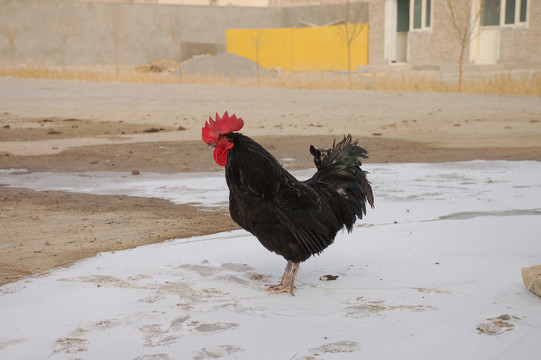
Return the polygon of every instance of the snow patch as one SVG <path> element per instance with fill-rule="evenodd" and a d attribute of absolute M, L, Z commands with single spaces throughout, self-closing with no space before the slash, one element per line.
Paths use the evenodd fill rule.
<path fill-rule="evenodd" d="M 235 358 L 240 359 L 349 359 L 369 358 L 494 359 L 535 358 L 541 352 L 539 298 L 523 286 L 520 268 L 541 263 L 540 220 L 541 162 L 476 161 L 459 163 L 429 164 L 367 164 L 377 204 L 350 234 L 340 233 L 335 242 L 320 256 L 313 257 L 300 266 L 295 297 L 264 293 L 265 285 L 278 281 L 286 261 L 266 251 L 253 236 L 242 230 L 166 242 L 123 251 L 107 252 L 41 277 L 30 278 L 0 287 L 0 358 L 171 359 Z M 113 173 L 56 174 L 50 173 L 0 173 L 0 183 L 36 189 L 162 197 L 180 203 L 197 202 L 205 206 L 224 206 L 227 202 L 227 189 L 222 173 L 126 176 Z M 319 281 L 323 274 L 339 275 L 335 281 Z M 294 172 L 299 177 L 311 176 L 313 170 Z"/>

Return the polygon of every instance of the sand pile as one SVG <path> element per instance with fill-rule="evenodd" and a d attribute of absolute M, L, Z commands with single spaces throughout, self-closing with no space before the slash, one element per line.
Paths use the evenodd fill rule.
<path fill-rule="evenodd" d="M 239 78 L 246 77 L 257 77 L 256 69 L 259 68 L 259 76 L 266 77 L 274 76 L 271 72 L 252 61 L 246 58 L 230 53 L 222 53 L 214 56 L 208 55 L 199 55 L 194 57 L 182 64 L 182 74 L 190 76 L 200 75 L 203 76 L 220 77 L 218 76 Z M 170 74 L 178 76 L 178 69 Z"/>

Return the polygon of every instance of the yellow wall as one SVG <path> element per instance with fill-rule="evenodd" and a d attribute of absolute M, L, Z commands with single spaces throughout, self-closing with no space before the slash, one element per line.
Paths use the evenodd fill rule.
<path fill-rule="evenodd" d="M 226 30 L 227 51 L 256 61 L 256 55 L 257 42 L 259 44 L 259 64 L 266 68 L 280 67 L 289 71 L 347 70 L 347 45 L 340 37 L 338 27 L 344 29 L 345 25 L 311 28 L 240 29 Z M 359 66 L 368 64 L 368 24 L 349 24 L 350 30 L 357 26 L 361 31 L 351 44 L 351 69 L 355 70 Z"/>

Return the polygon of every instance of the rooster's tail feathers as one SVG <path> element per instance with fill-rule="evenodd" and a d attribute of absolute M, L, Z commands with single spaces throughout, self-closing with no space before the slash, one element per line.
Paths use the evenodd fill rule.
<path fill-rule="evenodd" d="M 332 148 L 326 150 L 322 149 L 317 149 L 311 146 L 310 151 L 314 158 L 314 162 L 318 170 L 317 177 L 319 181 L 325 182 L 338 192 L 341 196 L 347 200 L 349 206 L 357 216 L 359 218 L 366 214 L 366 203 L 373 207 L 374 201 L 372 190 L 370 183 L 367 179 L 367 172 L 361 169 L 362 164 L 360 158 L 368 158 L 367 151 L 363 148 L 357 145 L 358 140 L 352 141 L 351 135 L 347 135 L 339 142 L 334 141 Z"/>

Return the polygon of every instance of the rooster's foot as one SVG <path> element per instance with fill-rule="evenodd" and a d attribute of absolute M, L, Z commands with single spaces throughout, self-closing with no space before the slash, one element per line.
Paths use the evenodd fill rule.
<path fill-rule="evenodd" d="M 271 292 L 274 296 L 275 294 L 288 293 L 293 296 L 294 296 L 293 290 L 295 289 L 294 282 L 297 273 L 299 268 L 300 263 L 295 263 L 289 260 L 280 284 L 270 286 L 265 290 Z"/>
<path fill-rule="evenodd" d="M 293 291 L 295 288 L 294 286 L 278 284 L 279 285 L 272 285 L 268 287 L 268 288 L 264 290 L 270 292 L 271 295 L 274 295 L 284 293 L 288 293 L 293 296 L 295 296 Z"/>

